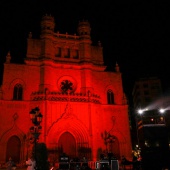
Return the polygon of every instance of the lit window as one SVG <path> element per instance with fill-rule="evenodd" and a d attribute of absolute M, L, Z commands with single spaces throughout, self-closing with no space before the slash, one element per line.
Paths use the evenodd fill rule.
<path fill-rule="evenodd" d="M 150 123 L 152 124 L 156 123 L 155 122 L 154 118 L 150 118 Z"/>
<path fill-rule="evenodd" d="M 13 100 L 22 100 L 22 98 L 23 88 L 21 84 L 16 84 L 14 87 L 13 96 Z"/>

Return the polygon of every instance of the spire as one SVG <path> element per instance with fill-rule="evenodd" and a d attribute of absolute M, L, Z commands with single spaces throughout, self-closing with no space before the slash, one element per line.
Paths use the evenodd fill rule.
<path fill-rule="evenodd" d="M 6 57 L 6 63 L 10 63 L 11 60 L 11 56 L 9 51 Z"/>
<path fill-rule="evenodd" d="M 90 35 L 91 31 L 90 23 L 86 20 L 82 20 L 84 21 L 79 21 L 77 30 L 79 35 L 80 36 L 82 37 L 80 38 L 91 39 Z"/>
<path fill-rule="evenodd" d="M 47 15 L 47 14 L 43 16 L 41 22 L 41 37 L 44 37 L 49 36 L 54 34 L 55 22 L 54 17 L 50 15 Z"/>
<path fill-rule="evenodd" d="M 117 62 L 116 63 L 115 70 L 116 72 L 120 72 L 119 66 Z"/>

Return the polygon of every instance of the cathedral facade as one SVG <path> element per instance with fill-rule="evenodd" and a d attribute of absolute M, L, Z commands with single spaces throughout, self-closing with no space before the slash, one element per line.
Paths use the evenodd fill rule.
<path fill-rule="evenodd" d="M 41 31 L 39 39 L 34 39 L 31 32 L 27 40 L 27 53 L 23 64 L 11 63 L 11 58 L 10 53 L 7 54 L 4 66 L 3 79 L 0 92 L 0 162 L 5 162 L 11 155 L 16 162 L 20 162 L 25 161 L 31 149 L 32 145 L 30 141 L 31 137 L 30 128 L 32 125 L 29 114 L 32 108 L 39 107 L 43 117 L 41 125 L 42 129 L 38 142 L 46 143 L 49 154 L 49 159 L 57 160 L 60 154 L 65 153 L 71 158 L 85 156 L 90 160 L 94 161 L 99 160 L 101 153 L 112 152 L 118 160 L 123 155 L 130 159 L 132 153 L 127 100 L 123 91 L 122 79 L 118 64 L 115 65 L 115 71 L 110 72 L 106 71 L 106 67 L 103 61 L 103 51 L 100 41 L 97 46 L 93 46 L 90 35 L 91 31 L 90 25 L 88 21 L 79 21 L 77 29 L 78 35 L 61 34 L 58 32 L 54 32 L 55 24 L 54 17 L 46 15 L 41 19 Z"/>

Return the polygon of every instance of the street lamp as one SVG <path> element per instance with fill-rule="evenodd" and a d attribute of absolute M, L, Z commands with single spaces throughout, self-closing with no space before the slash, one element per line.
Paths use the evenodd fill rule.
<path fill-rule="evenodd" d="M 39 137 L 39 136 L 41 133 L 42 126 L 41 128 L 40 123 L 41 125 L 43 115 L 40 113 L 40 111 L 39 107 L 36 107 L 29 112 L 30 116 L 30 120 L 31 119 L 33 124 L 35 125 L 31 127 L 30 126 L 30 131 L 33 136 L 34 152 L 34 158 L 36 162 L 36 166 L 37 168 L 37 164 L 36 151 L 36 147 Z M 36 167 L 35 169 L 37 169 Z"/>

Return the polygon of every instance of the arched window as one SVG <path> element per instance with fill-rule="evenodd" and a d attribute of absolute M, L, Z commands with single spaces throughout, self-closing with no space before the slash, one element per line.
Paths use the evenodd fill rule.
<path fill-rule="evenodd" d="M 16 84 L 14 87 L 13 96 L 13 100 L 22 100 L 23 90 L 23 88 L 21 84 Z"/>
<path fill-rule="evenodd" d="M 114 104 L 114 95 L 112 91 L 113 90 L 108 90 L 107 93 L 107 100 L 108 104 Z"/>

